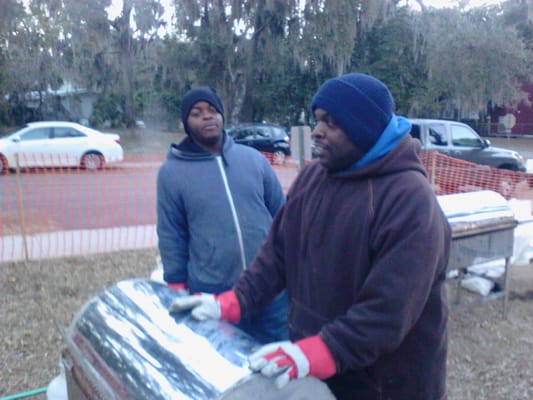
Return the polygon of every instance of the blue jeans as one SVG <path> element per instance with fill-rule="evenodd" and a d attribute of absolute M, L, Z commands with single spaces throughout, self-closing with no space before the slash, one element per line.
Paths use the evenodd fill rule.
<path fill-rule="evenodd" d="M 241 329 L 252 336 L 262 344 L 278 341 L 289 340 L 288 324 L 287 319 L 287 312 L 288 300 L 286 291 L 284 291 L 276 297 L 273 302 L 256 313 L 250 316 L 244 318 L 236 325 Z"/>

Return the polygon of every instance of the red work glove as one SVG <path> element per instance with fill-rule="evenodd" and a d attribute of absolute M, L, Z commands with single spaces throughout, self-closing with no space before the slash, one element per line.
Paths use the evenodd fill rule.
<path fill-rule="evenodd" d="M 168 287 L 177 291 L 185 291 L 187 290 L 186 283 L 181 282 L 179 283 L 167 283 Z"/>
<path fill-rule="evenodd" d="M 176 291 L 178 296 L 182 297 L 184 296 L 188 296 L 189 294 L 189 292 L 185 283 L 179 282 L 181 283 L 167 283 L 167 286 Z"/>
<path fill-rule="evenodd" d="M 173 312 L 192 309 L 191 315 L 198 320 L 215 319 L 220 319 L 235 323 L 239 322 L 241 317 L 240 312 L 240 305 L 234 291 L 230 290 L 217 295 L 201 293 L 185 296 L 181 296 L 175 299 L 170 306 L 170 311 Z"/>
<path fill-rule="evenodd" d="M 328 347 L 318 334 L 295 342 L 285 341 L 272 343 L 262 347 L 256 352 L 249 356 L 249 363 L 252 370 L 259 372 L 268 377 L 272 377 L 276 376 L 275 383 L 278 388 L 285 386 L 290 380 L 307 376 L 313 376 L 320 379 L 326 379 L 335 374 L 336 370 L 334 359 Z"/>

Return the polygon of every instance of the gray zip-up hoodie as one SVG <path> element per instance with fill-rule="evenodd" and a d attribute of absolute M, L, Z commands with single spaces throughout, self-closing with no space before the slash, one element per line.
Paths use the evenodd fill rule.
<path fill-rule="evenodd" d="M 160 168 L 157 179 L 157 230 L 160 253 L 164 267 L 164 280 L 169 283 L 186 283 L 191 292 L 219 293 L 231 288 L 242 270 L 250 263 L 267 234 L 273 218 L 284 202 L 285 198 L 280 184 L 268 161 L 255 149 L 235 143 L 232 138 L 225 134 L 225 139 L 221 157 L 205 151 L 188 137 L 178 144 L 172 144 L 166 160 Z"/>

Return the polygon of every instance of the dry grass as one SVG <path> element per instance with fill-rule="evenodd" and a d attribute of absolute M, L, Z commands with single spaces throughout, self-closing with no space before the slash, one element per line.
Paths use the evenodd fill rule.
<path fill-rule="evenodd" d="M 100 291 L 121 280 L 136 277 L 148 277 L 155 266 L 156 249 L 127 251 L 100 255 L 19 263 L 0 263 L 0 285 L 2 292 L 0 307 L 1 318 L 0 331 L 0 396 L 10 395 L 46 386 L 59 372 L 59 357 L 64 344 L 64 335 L 73 318 L 83 305 Z M 450 320 L 449 385 L 449 400 L 529 400 L 533 398 L 533 364 L 531 358 L 533 323 L 533 265 L 513 268 L 511 286 L 512 290 L 508 320 L 503 320 L 501 316 L 501 301 L 494 301 L 473 309 L 454 313 Z M 45 394 L 33 397 L 37 399 L 45 399 Z"/>
<path fill-rule="evenodd" d="M 156 249 L 129 251 L 91 256 L 16 263 L 0 263 L 0 286 L 2 290 L 0 309 L 2 320 L 0 330 L 0 396 L 5 396 L 46 386 L 59 371 L 59 360 L 60 352 L 64 345 L 64 335 L 70 323 L 82 305 L 103 289 L 121 280 L 136 277 L 148 277 L 155 265 Z M 44 399 L 44 394 L 36 397 Z"/>

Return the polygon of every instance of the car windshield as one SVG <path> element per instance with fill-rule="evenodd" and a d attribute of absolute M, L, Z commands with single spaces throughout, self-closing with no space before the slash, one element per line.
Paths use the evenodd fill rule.
<path fill-rule="evenodd" d="M 265 127 L 258 127 L 256 131 L 257 137 L 259 139 L 263 139 L 271 137 L 269 133 L 269 129 Z"/>
<path fill-rule="evenodd" d="M 272 128 L 272 129 L 274 133 L 274 137 L 278 138 L 282 138 L 286 135 L 286 131 L 284 129 L 276 127 Z"/>
<path fill-rule="evenodd" d="M 235 139 L 242 140 L 240 139 L 248 140 L 253 139 L 254 135 L 254 131 L 250 129 L 242 128 L 238 128 L 231 130 L 230 133 Z"/>
<path fill-rule="evenodd" d="M 452 125 L 451 128 L 452 143 L 456 146 L 475 147 L 482 147 L 482 141 L 480 137 L 475 132 L 468 128 L 460 125 Z"/>
<path fill-rule="evenodd" d="M 77 128 L 80 131 L 84 134 L 87 135 L 98 135 L 107 134 L 104 132 L 102 132 L 86 126 L 82 125 L 78 125 Z"/>

